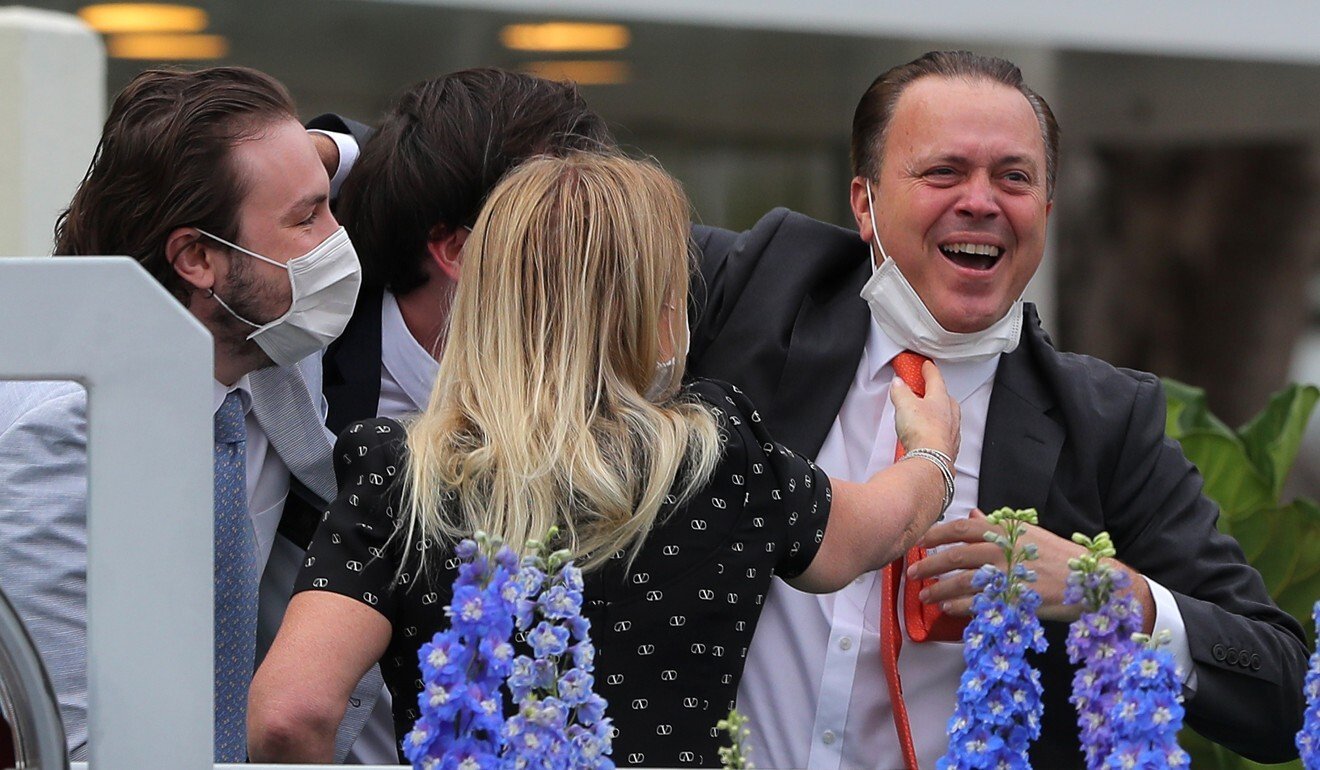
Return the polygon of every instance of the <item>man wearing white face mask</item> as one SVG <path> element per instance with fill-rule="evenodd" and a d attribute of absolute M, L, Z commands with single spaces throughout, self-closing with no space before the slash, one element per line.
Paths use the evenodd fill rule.
<path fill-rule="evenodd" d="M 335 495 L 330 436 L 323 430 L 317 354 L 342 331 L 354 307 L 361 275 L 353 245 L 329 211 L 329 181 L 282 85 L 262 73 L 242 68 L 217 68 L 191 73 L 151 71 L 139 75 L 115 98 L 92 167 L 57 226 L 57 255 L 125 254 L 135 258 L 210 331 L 214 340 L 215 381 L 216 761 L 245 761 L 247 689 L 256 660 L 274 636 L 303 552 L 280 534 L 316 525 L 287 516 L 285 503 L 298 494 L 319 504 Z M 85 629 L 86 406 L 83 391 L 72 383 L 0 383 L 0 582 L 23 616 L 52 674 L 73 758 L 87 756 Z M 381 685 L 378 677 L 359 688 L 362 698 L 345 718 L 337 757 L 342 760 Z M 144 495 L 153 475 L 169 469 L 143 468 Z M 130 329 L 132 308 L 125 308 L 124 325 Z"/>
<path fill-rule="evenodd" d="M 851 206 L 859 231 L 844 230 L 780 209 L 743 234 L 698 227 L 694 234 L 703 253 L 704 295 L 698 297 L 689 366 L 694 373 L 740 383 L 778 438 L 842 479 L 863 478 L 895 460 L 893 409 L 886 404 L 890 384 L 912 354 L 934 359 L 963 411 L 953 506 L 924 539 L 931 548 L 828 597 L 810 597 L 774 583 L 749 654 L 738 705 L 753 720 L 753 758 L 759 766 L 832 770 L 931 767 L 947 747 L 947 728 L 961 671 L 960 620 L 971 604 L 970 570 L 997 559 L 978 508 L 1036 507 L 1042 525 L 1031 529 L 1050 651 L 1039 658 L 1046 699 L 1043 733 L 1031 757 L 1036 767 L 1081 767 L 1063 634 L 1078 608 L 1061 604 L 1068 558 L 1080 552 L 1070 533 L 1110 531 L 1145 616 L 1145 631 L 1168 629 L 1184 677 L 1188 725 L 1254 760 L 1280 761 L 1296 754 L 1291 740 L 1302 720 L 1301 684 L 1307 653 L 1300 626 L 1274 605 L 1236 543 L 1216 531 L 1217 507 L 1202 494 L 1200 477 L 1175 444 L 1164 438 L 1164 401 L 1157 378 L 1055 351 L 1022 293 L 1042 260 L 1057 157 L 1058 129 L 1048 107 L 1010 62 L 961 52 L 931 53 L 881 75 L 862 98 L 854 122 Z"/>

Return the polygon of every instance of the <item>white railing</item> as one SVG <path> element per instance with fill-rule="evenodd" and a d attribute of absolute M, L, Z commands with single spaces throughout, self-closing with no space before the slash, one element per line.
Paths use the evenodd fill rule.
<path fill-rule="evenodd" d="M 212 561 L 212 346 L 209 334 L 133 260 L 119 257 L 0 259 L 0 379 L 80 381 L 88 393 L 88 667 L 90 767 L 100 770 L 199 770 L 213 767 Z"/>

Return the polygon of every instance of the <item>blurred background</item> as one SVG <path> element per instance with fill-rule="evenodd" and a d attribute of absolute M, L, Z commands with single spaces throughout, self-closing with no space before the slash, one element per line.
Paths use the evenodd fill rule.
<path fill-rule="evenodd" d="M 628 148 L 653 155 L 685 184 L 701 222 L 742 230 L 780 204 L 851 227 L 847 206 L 849 129 L 856 100 L 876 75 L 929 49 L 957 47 L 1004 56 L 1020 64 L 1030 84 L 1050 101 L 1063 129 L 1062 159 L 1047 263 L 1029 291 L 1059 346 L 1204 387 L 1213 410 L 1233 426 L 1252 416 L 1288 380 L 1320 382 L 1320 34 L 1320 5 L 1304 0 L 1128 2 L 881 3 L 846 0 L 581 0 L 554 2 L 410 0 L 203 0 L 157 9 L 94 5 L 77 0 L 29 0 L 30 8 L 76 14 L 96 29 L 108 58 L 94 75 L 101 112 L 75 124 L 44 125 L 7 144 L 0 172 L 21 166 L 67 201 L 90 158 L 107 100 L 141 69 L 165 63 L 238 63 L 268 71 L 289 86 L 305 119 L 329 110 L 372 123 L 393 95 L 414 81 L 469 66 L 494 65 L 575 80 Z M 1293 493 L 1320 497 L 1320 427 L 1313 426 L 1291 484 Z M 14 84 L 0 83 L 0 117 L 19 108 Z M 75 129 L 84 135 L 56 157 L 44 145 Z M 32 253 L 32 237 L 18 245 L 0 236 L 0 253 Z M 56 180 L 41 170 L 59 163 L 75 170 Z"/>

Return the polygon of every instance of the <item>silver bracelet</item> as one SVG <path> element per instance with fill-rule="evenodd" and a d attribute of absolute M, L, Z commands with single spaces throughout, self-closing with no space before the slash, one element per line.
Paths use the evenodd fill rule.
<path fill-rule="evenodd" d="M 952 503 L 954 492 L 953 460 L 947 454 L 931 448 L 915 448 L 907 451 L 902 459 L 917 458 L 922 458 L 933 464 L 939 469 L 944 482 L 945 494 L 940 513 L 941 519 Z"/>

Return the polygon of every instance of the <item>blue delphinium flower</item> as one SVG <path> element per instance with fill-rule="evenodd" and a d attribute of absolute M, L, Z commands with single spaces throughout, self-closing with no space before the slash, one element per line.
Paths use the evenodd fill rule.
<path fill-rule="evenodd" d="M 404 754 L 415 767 L 431 770 L 477 770 L 497 767 L 501 753 L 504 702 L 502 683 L 512 667 L 514 656 L 509 640 L 514 626 L 513 616 L 522 593 L 507 590 L 517 579 L 518 558 L 508 547 L 489 542 L 480 534 L 476 540 L 464 540 L 455 550 L 463 561 L 453 588 L 453 598 L 446 612 L 451 622 L 450 628 L 435 635 L 418 653 L 423 685 L 418 701 L 421 715 L 403 743 Z"/>
<path fill-rule="evenodd" d="M 1190 758 L 1177 742 L 1177 732 L 1182 726 L 1184 711 L 1181 701 L 1181 684 L 1172 655 L 1159 646 L 1167 641 L 1168 632 L 1162 632 L 1156 640 L 1140 633 L 1134 636 L 1138 643 L 1138 649 L 1125 664 L 1119 681 L 1120 695 L 1112 705 L 1108 715 L 1113 731 L 1113 745 L 1103 767 L 1113 770 L 1161 770 L 1190 767 Z"/>
<path fill-rule="evenodd" d="M 1075 533 L 1072 540 L 1088 549 L 1085 555 L 1069 561 L 1070 572 L 1064 598 L 1065 604 L 1082 604 L 1083 610 L 1079 618 L 1070 625 L 1066 646 L 1070 661 L 1080 667 L 1073 676 L 1071 701 L 1077 709 L 1081 743 L 1088 770 L 1099 770 L 1112 753 L 1114 736 L 1108 714 L 1121 696 L 1120 679 L 1125 666 L 1140 648 L 1131 636 L 1141 629 L 1141 609 L 1136 597 L 1122 592 L 1129 584 L 1128 574 L 1104 561 L 1116 553 L 1108 533 L 1102 531 L 1094 539 Z"/>
<path fill-rule="evenodd" d="M 1036 575 L 1022 563 L 1037 556 L 1032 544 L 1018 545 L 1027 523 L 1036 524 L 1035 510 L 1016 511 L 1005 508 L 988 515 L 988 521 L 1004 529 L 1004 534 L 987 534 L 987 539 L 1004 549 L 1008 571 L 988 565 L 982 566 L 973 577 L 973 585 L 980 591 L 972 602 L 973 617 L 963 634 L 965 667 L 958 690 L 956 709 L 949 723 L 949 750 L 937 763 L 938 770 L 959 770 L 975 768 L 1030 768 L 1028 753 L 1032 741 L 1039 737 L 1042 710 L 1040 673 L 1026 662 L 1027 651 L 1042 652 L 1047 648 L 1044 633 L 1036 614 L 1041 597 L 1030 585 Z"/>
<path fill-rule="evenodd" d="M 1296 743 L 1303 766 L 1308 770 L 1320 770 L 1320 647 L 1311 656 L 1309 670 L 1305 679 L 1304 692 L 1307 703 L 1303 726 L 1296 737 Z M 1320 634 L 1320 600 L 1313 606 L 1313 621 Z"/>
<path fill-rule="evenodd" d="M 614 770 L 609 754 L 613 727 L 605 715 L 606 701 L 594 693 L 594 649 L 589 638 L 590 623 L 581 616 L 583 579 L 564 551 L 545 556 L 547 549 L 535 540 L 528 544 L 534 553 L 521 562 L 512 550 L 478 533 L 475 540 L 464 540 L 454 551 L 461 561 L 448 613 L 452 627 L 439 633 L 418 652 L 423 685 L 418 701 L 422 712 L 402 746 L 412 766 L 426 770 Z M 515 627 L 524 634 L 533 655 L 517 655 L 510 641 Z M 505 686 L 517 706 L 517 714 L 505 720 Z"/>
<path fill-rule="evenodd" d="M 614 770 L 611 759 L 612 723 L 605 715 L 605 700 L 593 692 L 594 648 L 589 638 L 590 622 L 581 616 L 583 584 L 581 571 L 572 564 L 566 551 L 546 555 L 543 546 L 525 559 L 517 579 L 526 591 L 525 598 L 515 606 L 515 626 L 525 634 L 533 655 L 514 658 L 508 683 L 519 712 L 504 725 L 504 736 L 509 748 L 505 758 L 504 770 L 558 770 L 562 768 L 586 768 Z"/>

